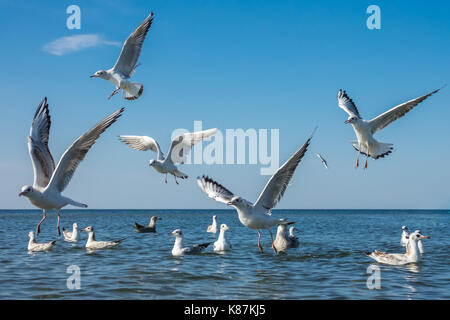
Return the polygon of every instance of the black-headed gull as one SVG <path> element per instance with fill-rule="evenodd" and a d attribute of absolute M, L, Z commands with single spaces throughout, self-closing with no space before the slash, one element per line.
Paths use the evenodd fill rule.
<path fill-rule="evenodd" d="M 185 163 L 191 148 L 197 143 L 215 134 L 218 130 L 217 128 L 189 133 L 185 133 L 178 136 L 173 139 L 167 157 L 165 158 L 158 143 L 153 138 L 146 136 L 119 135 L 119 139 L 130 147 L 136 150 L 146 151 L 151 150 L 157 153 L 157 159 L 151 159 L 149 162 L 149 166 L 153 167 L 158 172 L 165 175 L 165 181 L 167 184 L 167 174 L 173 174 L 175 181 L 178 185 L 177 177 L 183 179 L 188 178 L 188 175 L 178 170 L 176 164 L 181 164 Z"/>
<path fill-rule="evenodd" d="M 378 262 L 391 265 L 402 265 L 410 263 L 415 263 L 419 261 L 420 257 L 418 245 L 418 241 L 422 239 L 428 239 L 431 237 L 423 236 L 420 232 L 416 231 L 410 234 L 409 237 L 406 253 L 402 254 L 390 254 L 385 252 L 381 252 L 376 250 L 374 252 L 365 254 Z"/>
<path fill-rule="evenodd" d="M 114 66 L 108 70 L 100 70 L 94 73 L 91 77 L 98 77 L 109 81 L 114 84 L 116 88 L 107 99 L 109 99 L 117 93 L 121 88 L 123 91 L 123 98 L 129 100 L 134 100 L 141 96 L 144 88 L 143 84 L 129 81 L 128 80 L 132 75 L 138 65 L 138 60 L 141 52 L 142 46 L 148 31 L 153 21 L 153 11 L 136 29 L 127 39 L 123 45 L 120 55 Z"/>
<path fill-rule="evenodd" d="M 51 249 L 55 246 L 56 242 L 57 241 L 53 241 L 46 243 L 36 243 L 35 238 L 34 232 L 32 231 L 30 231 L 28 235 L 30 239 L 29 240 L 28 247 L 28 251 L 32 252 L 43 251 L 47 251 Z"/>
<path fill-rule="evenodd" d="M 402 226 L 402 231 L 400 243 L 402 247 L 403 246 L 406 247 L 409 238 L 409 234 L 407 226 Z"/>
<path fill-rule="evenodd" d="M 28 139 L 28 146 L 29 152 L 32 162 L 34 174 L 34 181 L 32 186 L 23 186 L 18 196 L 25 196 L 31 203 L 39 208 L 43 209 L 43 217 L 37 227 L 36 234 L 40 234 L 40 226 L 45 219 L 47 210 L 57 210 L 57 230 L 59 236 L 60 234 L 60 211 L 64 206 L 69 205 L 86 208 L 87 205 L 75 201 L 61 194 L 67 186 L 80 162 L 84 159 L 87 153 L 102 133 L 119 118 L 123 111 L 123 108 L 115 112 L 103 120 L 76 140 L 64 153 L 56 167 L 52 156 L 48 147 L 49 133 L 51 123 L 47 101 L 45 97 L 38 107 L 31 127 Z"/>
<path fill-rule="evenodd" d="M 217 233 L 217 216 L 215 215 L 213 215 L 213 220 L 212 224 L 207 227 L 207 232 L 210 233 Z"/>
<path fill-rule="evenodd" d="M 152 233 L 156 232 L 156 221 L 158 220 L 162 220 L 161 218 L 156 216 L 152 216 L 151 218 L 148 226 L 145 226 L 138 224 L 136 221 L 133 227 L 135 228 L 136 232 L 141 233 Z"/>
<path fill-rule="evenodd" d="M 286 220 L 273 217 L 270 212 L 276 205 L 282 197 L 296 169 L 306 152 L 312 138 L 312 134 L 300 149 L 291 156 L 276 172 L 269 180 L 256 202 L 252 203 L 239 196 L 237 196 L 217 182 L 206 176 L 197 178 L 198 185 L 209 197 L 217 201 L 225 203 L 232 206 L 237 210 L 240 222 L 246 227 L 258 230 L 258 246 L 261 252 L 264 252 L 260 242 L 261 234 L 260 229 L 267 229 L 270 234 L 272 242 L 272 247 L 275 252 L 277 251 L 273 244 L 273 236 L 270 230 L 272 226 L 283 224 L 290 224 Z"/>
<path fill-rule="evenodd" d="M 402 117 L 420 103 L 432 95 L 438 92 L 442 87 L 425 95 L 403 103 L 387 111 L 371 120 L 366 120 L 362 119 L 356 106 L 352 99 L 347 95 L 346 91 L 339 90 L 337 97 L 339 107 L 343 109 L 349 116 L 345 123 L 352 125 L 358 140 L 351 142 L 353 146 L 358 152 L 355 168 L 359 167 L 359 157 L 361 153 L 367 156 L 364 167 L 366 169 L 369 156 L 375 159 L 382 158 L 392 152 L 393 148 L 391 143 L 386 143 L 378 142 L 372 135 L 381 130 L 394 121 Z"/>
<path fill-rule="evenodd" d="M 93 226 L 89 226 L 80 230 L 88 233 L 88 239 L 85 246 L 88 249 L 102 249 L 111 248 L 116 246 L 120 244 L 124 239 L 122 239 L 114 241 L 96 241 L 95 236 L 94 230 Z"/>
<path fill-rule="evenodd" d="M 63 234 L 65 241 L 70 242 L 78 242 L 80 239 L 80 235 L 78 231 L 78 227 L 77 223 L 73 223 L 73 227 L 72 232 L 71 232 L 67 230 L 63 227 Z"/>
<path fill-rule="evenodd" d="M 318 153 L 317 152 L 317 156 L 321 161 L 323 165 L 326 169 L 328 169 L 328 165 L 326 160 Z"/>
<path fill-rule="evenodd" d="M 225 237 L 225 232 L 229 230 L 229 227 L 225 224 L 221 224 L 220 229 L 219 237 L 218 237 L 217 241 L 214 242 L 213 247 L 213 251 L 217 253 L 220 253 L 226 251 L 231 250 L 232 247 L 230 243 L 229 244 Z"/>
<path fill-rule="evenodd" d="M 176 228 L 173 232 L 169 233 L 170 236 L 174 236 L 175 238 L 174 247 L 173 245 L 172 254 L 174 256 L 181 256 L 185 254 L 195 254 L 200 253 L 212 243 L 210 242 L 183 247 L 183 234 L 181 230 Z"/>

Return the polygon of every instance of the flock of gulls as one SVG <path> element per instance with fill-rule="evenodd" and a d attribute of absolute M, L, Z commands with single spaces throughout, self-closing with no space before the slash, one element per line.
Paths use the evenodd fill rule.
<path fill-rule="evenodd" d="M 28 137 L 28 147 L 34 174 L 34 184 L 23 186 L 18 196 L 24 196 L 35 206 L 43 210 L 43 216 L 36 228 L 36 237 L 40 232 L 41 224 L 45 221 L 47 210 L 57 210 L 57 233 L 60 237 L 60 210 L 67 205 L 86 208 L 87 205 L 62 195 L 78 167 L 88 152 L 103 133 L 123 115 L 124 107 L 118 110 L 108 116 L 82 135 L 69 146 L 56 165 L 48 145 L 50 132 L 51 120 L 47 98 L 44 98 L 36 110 Z M 305 155 L 313 137 L 314 131 L 300 148 L 275 172 L 265 185 L 256 201 L 251 202 L 235 194 L 212 178 L 206 175 L 197 178 L 198 187 L 210 198 L 235 208 L 240 222 L 246 227 L 258 231 L 258 248 L 262 253 L 261 230 L 266 230 L 270 235 L 273 249 L 276 253 L 299 247 L 299 239 L 293 232 L 297 230 L 292 226 L 295 222 L 272 216 L 271 212 L 283 196 L 297 167 Z M 338 106 L 348 114 L 348 119 L 344 122 L 352 125 L 357 139 L 351 143 L 358 153 L 355 166 L 359 167 L 359 160 L 361 153 L 367 157 L 363 168 L 367 168 L 369 158 L 378 159 L 386 156 L 392 152 L 394 145 L 377 141 L 373 135 L 404 115 L 426 99 L 441 89 L 437 89 L 427 94 L 401 104 L 370 120 L 363 120 L 354 102 L 345 91 L 339 90 L 337 96 Z M 169 174 L 173 176 L 178 185 L 178 179 L 187 179 L 188 175 L 180 171 L 177 165 L 184 164 L 191 148 L 196 144 L 214 135 L 219 129 L 214 129 L 182 134 L 172 140 L 166 157 L 156 140 L 148 136 L 120 135 L 119 140 L 135 150 L 156 152 L 157 156 L 149 161 L 149 166 L 165 176 L 165 183 Z M 154 16 L 152 12 L 124 42 L 119 58 L 111 69 L 98 71 L 90 76 L 107 80 L 115 85 L 115 89 L 108 98 L 109 99 L 122 90 L 124 99 L 136 100 L 143 94 L 144 84 L 129 81 L 137 67 L 144 40 L 153 22 Z M 400 244 L 405 247 L 406 252 L 401 254 L 392 254 L 376 251 L 367 255 L 381 263 L 396 265 L 417 262 L 423 253 L 422 239 L 428 239 L 418 230 L 410 234 L 404 226 Z M 113 241 L 96 241 L 93 225 L 80 230 L 75 222 L 71 231 L 63 229 L 63 235 L 66 242 L 80 242 L 80 231 L 88 233 L 86 248 L 94 250 L 114 247 L 120 244 L 124 239 Z M 176 256 L 203 252 L 212 242 L 203 243 L 187 246 L 183 245 L 183 232 L 179 228 L 168 234 L 176 239 L 171 253 Z M 233 249 L 225 235 L 229 227 L 225 224 L 217 225 L 217 217 L 213 216 L 212 225 L 208 226 L 207 232 L 219 235 L 213 246 L 214 252 L 222 252 Z M 30 231 L 28 250 L 32 252 L 50 250 L 57 242 L 37 243 L 34 232 Z M 139 233 L 156 233 L 156 221 L 162 219 L 154 215 L 147 226 L 135 223 L 134 228 Z M 328 162 L 318 153 L 317 155 L 324 167 L 328 169 Z M 277 231 L 275 239 L 270 229 L 277 225 Z"/>

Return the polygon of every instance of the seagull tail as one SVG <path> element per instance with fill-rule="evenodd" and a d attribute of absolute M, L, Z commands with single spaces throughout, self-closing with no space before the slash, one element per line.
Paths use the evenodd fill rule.
<path fill-rule="evenodd" d="M 70 201 L 68 204 L 78 207 L 85 208 L 89 207 L 88 206 L 87 204 L 84 204 L 71 200 Z"/>
<path fill-rule="evenodd" d="M 141 96 L 143 92 L 144 88 L 143 84 L 134 82 L 128 82 L 125 88 L 123 88 L 123 95 L 124 99 L 131 100 L 135 100 Z"/>
<path fill-rule="evenodd" d="M 393 148 L 393 144 L 389 143 L 376 142 L 374 150 L 370 149 L 370 156 L 375 159 L 382 158 L 392 153 Z M 353 141 L 351 142 L 353 146 L 357 151 L 361 151 L 362 154 L 367 156 L 368 151 L 366 147 L 362 145 L 359 145 L 357 141 Z"/>
<path fill-rule="evenodd" d="M 182 179 L 187 179 L 188 177 L 188 175 L 178 170 L 177 169 L 174 173 L 175 176 Z"/>

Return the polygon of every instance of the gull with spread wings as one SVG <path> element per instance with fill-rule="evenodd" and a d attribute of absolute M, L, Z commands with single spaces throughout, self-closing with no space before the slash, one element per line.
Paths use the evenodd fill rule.
<path fill-rule="evenodd" d="M 141 96 L 144 88 L 143 84 L 129 81 L 128 79 L 132 76 L 138 64 L 138 60 L 141 52 L 142 46 L 148 31 L 153 21 L 153 11 L 136 29 L 127 39 L 123 45 L 120 55 L 114 66 L 108 70 L 100 70 L 91 75 L 90 78 L 97 77 L 107 80 L 114 84 L 116 88 L 107 99 L 109 99 L 122 89 L 124 99 L 131 100 L 135 100 Z"/>
<path fill-rule="evenodd" d="M 284 225 L 293 224 L 285 219 L 276 218 L 271 215 L 271 211 L 276 205 L 282 197 L 298 165 L 304 156 L 308 148 L 313 135 L 311 135 L 300 149 L 293 154 L 275 173 L 268 182 L 255 203 L 252 203 L 234 194 L 223 186 L 209 177 L 205 176 L 197 178 L 198 185 L 209 197 L 217 201 L 233 206 L 237 211 L 240 222 L 246 227 L 258 230 L 258 246 L 261 252 L 264 252 L 260 242 L 261 236 L 261 229 L 267 229 L 271 237 L 273 251 L 277 252 L 270 228 L 276 225 Z"/>
<path fill-rule="evenodd" d="M 359 167 L 359 157 L 361 153 L 367 156 L 366 157 L 364 168 L 367 168 L 368 157 L 372 157 L 374 159 L 382 158 L 392 152 L 393 148 L 391 143 L 386 143 L 378 142 L 372 135 L 381 130 L 394 121 L 402 117 L 420 103 L 432 95 L 438 92 L 441 88 L 427 94 L 401 104 L 385 112 L 372 120 L 364 120 L 360 115 L 356 105 L 351 98 L 347 95 L 346 91 L 339 90 L 337 97 L 339 107 L 343 109 L 349 116 L 345 123 L 352 125 L 358 140 L 351 142 L 353 146 L 358 152 L 355 168 Z"/>
<path fill-rule="evenodd" d="M 144 136 L 120 135 L 119 139 L 130 147 L 137 150 L 146 151 L 151 150 L 157 153 L 157 159 L 151 159 L 149 162 L 149 166 L 153 167 L 156 171 L 165 175 L 165 183 L 167 183 L 167 174 L 173 174 L 175 181 L 178 185 L 177 177 L 183 179 L 188 178 L 188 175 L 178 170 L 176 164 L 184 164 L 186 161 L 191 148 L 197 143 L 215 134 L 218 130 L 217 128 L 205 130 L 189 133 L 189 132 L 179 135 L 173 139 L 167 157 L 164 156 L 158 143 L 152 137 Z"/>
<path fill-rule="evenodd" d="M 57 230 L 59 236 L 60 234 L 60 212 L 61 208 L 67 205 L 71 205 L 79 207 L 87 207 L 87 205 L 75 201 L 61 194 L 67 186 L 81 161 L 85 158 L 86 154 L 103 132 L 118 119 L 125 108 L 120 109 L 104 119 L 80 137 L 65 151 L 56 167 L 48 146 L 50 127 L 51 123 L 47 101 L 45 97 L 38 107 L 33 120 L 28 139 L 28 146 L 29 152 L 32 162 L 34 174 L 34 181 L 32 186 L 23 186 L 18 196 L 25 196 L 31 203 L 39 208 L 43 209 L 43 217 L 37 226 L 36 234 L 40 234 L 40 226 L 45 219 L 47 210 L 57 210 Z"/>

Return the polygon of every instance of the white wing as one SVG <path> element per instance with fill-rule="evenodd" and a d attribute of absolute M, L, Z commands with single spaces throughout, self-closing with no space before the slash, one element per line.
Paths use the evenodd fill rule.
<path fill-rule="evenodd" d="M 201 131 L 190 133 L 186 133 L 179 136 L 173 139 L 169 150 L 168 159 L 172 161 L 173 163 L 177 163 L 181 164 L 185 163 L 192 146 L 201 141 L 215 134 L 219 130 L 216 128 L 212 129 Z"/>
<path fill-rule="evenodd" d="M 220 184 L 210 178 L 206 176 L 202 176 L 197 178 L 197 182 L 200 188 L 205 192 L 207 196 L 219 202 L 226 203 L 230 202 L 234 195 L 233 193 Z"/>
<path fill-rule="evenodd" d="M 402 117 L 420 103 L 426 99 L 430 96 L 438 92 L 441 88 L 422 96 L 414 99 L 407 102 L 401 104 L 387 111 L 375 118 L 369 121 L 372 131 L 372 133 L 379 131 L 397 119 Z"/>
<path fill-rule="evenodd" d="M 337 97 L 338 101 L 338 106 L 344 110 L 349 116 L 355 116 L 361 119 L 361 117 L 357 108 L 355 104 L 351 98 L 347 95 L 346 91 L 339 90 Z"/>
<path fill-rule="evenodd" d="M 328 169 L 327 161 L 319 154 L 317 154 L 317 156 L 321 161 L 325 168 Z"/>
<path fill-rule="evenodd" d="M 163 160 L 164 156 L 158 143 L 153 138 L 146 136 L 119 135 L 119 139 L 130 147 L 134 149 L 144 151 L 151 150 L 157 153 L 158 160 Z"/>
<path fill-rule="evenodd" d="M 55 168 L 54 160 L 48 148 L 49 134 L 51 123 L 47 101 L 47 98 L 44 98 L 38 107 L 33 120 L 28 139 L 28 146 L 29 152 L 32 162 L 34 174 L 34 180 L 33 187 L 40 187 L 45 188 L 49 182 Z"/>
<path fill-rule="evenodd" d="M 118 119 L 124 110 L 124 108 L 122 108 L 115 112 L 103 120 L 79 138 L 65 151 L 58 164 L 48 185 L 48 188 L 56 188 L 59 192 L 63 191 L 71 179 L 80 162 L 84 159 L 87 153 L 102 133 Z"/>
<path fill-rule="evenodd" d="M 255 207 L 261 207 L 266 210 L 270 210 L 275 207 L 278 202 L 282 197 L 298 165 L 302 159 L 306 152 L 311 140 L 314 132 L 307 140 L 301 148 L 289 159 L 281 166 L 268 182 L 257 200 L 254 204 Z"/>
<path fill-rule="evenodd" d="M 124 76 L 125 78 L 129 78 L 135 70 L 139 57 L 142 47 L 144 41 L 147 33 L 153 21 L 153 11 L 137 28 L 127 39 L 124 44 L 120 55 L 114 67 L 113 66 L 113 71 L 117 72 Z"/>

